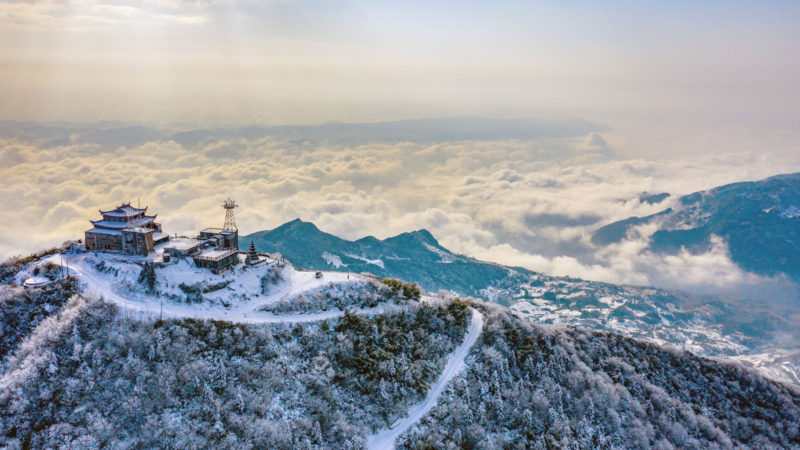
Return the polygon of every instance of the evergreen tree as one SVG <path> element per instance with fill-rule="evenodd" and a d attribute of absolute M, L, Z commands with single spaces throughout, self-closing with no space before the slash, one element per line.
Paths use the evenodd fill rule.
<path fill-rule="evenodd" d="M 150 262 L 146 262 L 143 267 L 138 278 L 138 282 L 144 283 L 148 290 L 152 292 L 155 289 L 156 281 L 155 264 Z"/>
<path fill-rule="evenodd" d="M 147 274 L 146 283 L 149 290 L 152 291 L 155 289 L 156 284 L 156 280 L 155 265 L 152 263 L 150 263 L 150 268 Z"/>

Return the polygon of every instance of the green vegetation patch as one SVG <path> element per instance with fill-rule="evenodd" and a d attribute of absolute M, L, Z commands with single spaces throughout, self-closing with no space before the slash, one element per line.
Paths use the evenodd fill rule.
<path fill-rule="evenodd" d="M 415 283 L 406 283 L 396 279 L 387 278 L 382 280 L 383 283 L 388 286 L 395 291 L 398 295 L 402 295 L 405 299 L 418 300 L 420 299 L 421 293 L 419 286 Z"/>

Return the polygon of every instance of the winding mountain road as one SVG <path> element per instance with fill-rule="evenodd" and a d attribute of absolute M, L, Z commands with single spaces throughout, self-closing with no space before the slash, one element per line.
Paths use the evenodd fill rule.
<path fill-rule="evenodd" d="M 112 281 L 98 272 L 82 255 L 54 255 L 46 260 L 58 265 L 64 265 L 83 285 L 86 291 L 118 306 L 129 313 L 157 316 L 168 318 L 189 318 L 223 320 L 247 323 L 299 323 L 314 322 L 341 317 L 346 313 L 339 309 L 313 313 L 277 314 L 257 310 L 257 305 L 240 304 L 230 308 L 225 308 L 213 306 L 180 304 L 141 294 L 138 299 L 134 300 L 119 292 Z M 351 309 L 351 312 L 361 315 L 369 315 L 380 314 L 387 310 L 385 305 L 372 308 Z M 301 287 L 312 287 L 316 284 L 304 281 L 288 286 L 292 293 L 302 292 Z M 287 296 L 283 292 L 279 295 Z"/>
<path fill-rule="evenodd" d="M 429 390 L 424 400 L 410 408 L 407 417 L 398 421 L 390 427 L 379 431 L 370 437 L 367 442 L 367 449 L 372 450 L 380 450 L 393 449 L 397 438 L 408 430 L 419 421 L 437 404 L 438 400 L 447 384 L 464 368 L 466 357 L 482 332 L 483 326 L 483 315 L 474 308 L 470 308 L 472 314 L 470 324 L 464 339 L 455 351 L 448 356 L 448 362 L 436 382 Z"/>

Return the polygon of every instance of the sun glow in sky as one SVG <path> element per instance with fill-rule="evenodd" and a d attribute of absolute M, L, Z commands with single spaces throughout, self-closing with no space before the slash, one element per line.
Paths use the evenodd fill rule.
<path fill-rule="evenodd" d="M 475 115 L 499 117 L 564 116 L 608 120 L 638 120 L 766 126 L 794 124 L 800 115 L 800 4 L 793 2 L 528 2 L 222 1 L 141 1 L 0 2 L 0 117 L 14 119 L 90 121 L 109 119 L 143 122 L 219 125 L 225 123 L 314 123 L 328 121 L 376 121 L 418 117 Z"/>

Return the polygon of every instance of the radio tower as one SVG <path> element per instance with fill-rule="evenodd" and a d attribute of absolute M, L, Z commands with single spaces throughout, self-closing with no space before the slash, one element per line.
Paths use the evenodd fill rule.
<path fill-rule="evenodd" d="M 225 210 L 225 223 L 223 227 L 224 230 L 233 230 L 238 231 L 235 220 L 234 215 L 234 208 L 238 207 L 233 199 L 227 198 L 222 205 Z"/>

